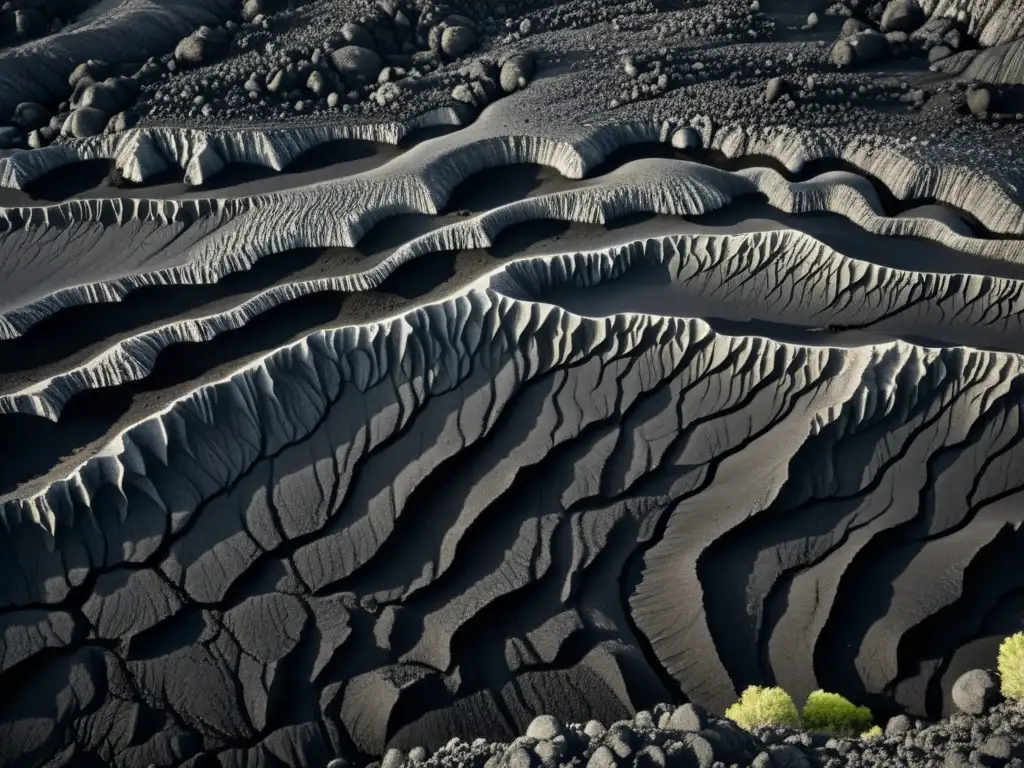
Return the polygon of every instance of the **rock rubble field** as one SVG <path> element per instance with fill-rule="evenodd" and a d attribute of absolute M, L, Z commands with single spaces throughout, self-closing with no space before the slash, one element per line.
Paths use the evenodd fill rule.
<path fill-rule="evenodd" d="M 729 719 L 718 717 L 691 703 L 679 706 L 660 704 L 607 727 L 595 720 L 565 725 L 550 715 L 537 716 L 522 735 L 507 744 L 488 743 L 482 738 L 469 743 L 456 737 L 432 753 L 420 746 L 407 751 L 391 748 L 376 765 L 383 767 L 472 765 L 493 768 L 500 766 L 576 765 L 597 768 L 628 765 L 655 768 L 674 766 L 717 768 L 736 766 L 803 768 L 853 766 L 1019 766 L 1024 764 L 1024 740 L 1019 739 L 1023 722 L 1020 702 L 985 707 L 978 715 L 957 714 L 942 723 L 928 723 L 901 715 L 893 716 L 882 732 L 869 738 L 842 738 L 781 726 L 764 726 L 748 732 Z M 329 768 L 343 768 L 348 762 L 337 758 Z"/>
<path fill-rule="evenodd" d="M 1024 766 L 1024 536 L 1024 1 L 1003 0 L 11 0 L 0 5 L 0 766 L 91 768 L 428 768 L 780 768 Z"/>

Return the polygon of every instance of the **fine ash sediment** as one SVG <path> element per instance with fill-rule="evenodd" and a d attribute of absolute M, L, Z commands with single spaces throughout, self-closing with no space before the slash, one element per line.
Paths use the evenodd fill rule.
<path fill-rule="evenodd" d="M 1018 765 L 1024 753 L 1020 707 L 1007 702 L 976 716 L 953 714 L 952 683 L 967 669 L 992 666 L 1000 640 L 1024 622 L 1021 407 L 1024 402 L 1024 207 L 1019 149 L 1024 136 L 1024 8 L 1018 0 L 781 3 L 776 0 L 513 0 L 442 4 L 424 0 L 175 0 L 169 3 L 12 0 L 0 13 L 0 758 L 2 766 L 323 766 L 340 757 L 350 766 L 673 768 Z M 871 707 L 887 733 L 875 742 L 776 729 L 745 733 L 719 715 L 747 685 L 781 685 L 799 702 L 820 687 Z"/>

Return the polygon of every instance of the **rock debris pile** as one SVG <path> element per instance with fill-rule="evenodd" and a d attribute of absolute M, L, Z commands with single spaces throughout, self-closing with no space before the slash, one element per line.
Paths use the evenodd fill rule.
<path fill-rule="evenodd" d="M 51 100 L 29 99 L 13 103 L 7 126 L 0 126 L 0 146 L 39 148 L 59 139 L 85 138 L 142 124 L 200 124 L 210 125 L 387 117 L 403 120 L 449 104 L 465 110 L 468 118 L 500 97 L 527 85 L 539 64 L 546 68 L 593 68 L 591 81 L 605 111 L 646 104 L 697 103 L 716 119 L 827 124 L 840 119 L 869 127 L 872 110 L 929 110 L 932 123 L 945 114 L 961 132 L 965 116 L 1011 128 L 1021 122 L 1024 56 L 1018 40 L 989 45 L 990 36 L 970 13 L 903 0 L 880 3 L 841 0 L 796 22 L 761 8 L 758 0 L 725 0 L 710 4 L 661 0 L 572 0 L 566 3 L 523 2 L 441 3 L 430 0 L 315 0 L 306 1 L 247 0 L 242 6 L 226 5 L 217 23 L 200 25 L 164 52 L 142 61 L 123 58 L 83 60 L 68 73 L 66 91 Z M 70 33 L 52 32 L 55 42 Z M 710 42 L 694 49 L 693 40 Z M 949 75 L 936 80 L 933 70 Z"/>
<path fill-rule="evenodd" d="M 660 704 L 607 727 L 594 719 L 584 724 L 563 724 L 549 714 L 536 717 L 523 735 L 506 744 L 477 739 L 469 742 L 456 738 L 432 753 L 420 746 L 406 751 L 392 749 L 368 768 L 448 768 L 455 765 L 477 768 L 551 768 L 555 766 L 597 768 L 889 768 L 898 765 L 907 768 L 1019 768 L 1024 765 L 1024 710 L 1020 702 L 1002 702 L 989 672 L 975 669 L 959 678 L 952 694 L 962 711 L 934 724 L 902 715 L 891 717 L 880 735 L 867 738 L 841 738 L 780 726 L 763 727 L 750 732 L 695 705 Z M 342 758 L 329 762 L 327 768 L 345 768 L 351 764 Z"/>

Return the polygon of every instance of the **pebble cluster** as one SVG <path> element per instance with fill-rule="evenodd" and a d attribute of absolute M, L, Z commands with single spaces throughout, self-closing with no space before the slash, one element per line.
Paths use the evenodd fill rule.
<path fill-rule="evenodd" d="M 455 101 L 479 109 L 502 95 L 526 86 L 534 71 L 534 58 L 528 51 L 475 59 L 470 56 L 487 30 L 498 31 L 492 18 L 481 12 L 474 19 L 447 5 L 390 1 L 349 7 L 339 16 L 336 4 L 314 3 L 295 8 L 271 0 L 246 0 L 238 17 L 215 27 L 202 27 L 180 41 L 173 51 L 141 63 L 116 64 L 94 60 L 81 63 L 68 79 L 68 98 L 54 107 L 26 101 L 11 114 L 9 126 L 0 127 L 0 146 L 42 147 L 61 137 L 81 138 L 123 130 L 143 120 L 168 122 L 213 119 L 221 121 L 283 120 L 297 115 L 359 113 L 400 105 L 402 112 L 410 115 Z"/>
<path fill-rule="evenodd" d="M 997 676 L 987 670 L 970 670 L 957 680 L 951 693 L 958 713 L 940 722 L 930 723 L 900 715 L 890 718 L 878 737 L 842 738 L 785 727 L 764 727 L 748 732 L 729 719 L 719 717 L 694 704 L 660 704 L 607 727 L 598 722 L 564 724 L 549 714 L 535 717 L 523 735 L 509 744 L 453 739 L 432 754 L 422 746 L 405 752 L 394 748 L 366 768 L 550 768 L 557 766 L 598 768 L 890 768 L 897 765 L 906 768 L 1024 767 L 1024 704 L 1002 701 Z M 340 758 L 330 762 L 326 768 L 349 768 L 350 762 Z"/>
<path fill-rule="evenodd" d="M 180 41 L 174 49 L 144 62 L 84 61 L 70 74 L 66 99 L 56 104 L 22 103 L 0 129 L 0 147 L 42 147 L 52 142 L 123 130 L 138 123 L 223 125 L 320 119 L 407 119 L 437 107 L 460 105 L 473 111 L 529 84 L 540 64 L 592 69 L 593 92 L 604 97 L 598 108 L 608 111 L 648 104 L 652 112 L 688 103 L 722 121 L 797 124 L 810 129 L 844 123 L 868 132 L 902 113 L 927 112 L 930 123 L 944 122 L 941 135 L 993 127 L 1014 128 L 1024 121 L 1012 88 L 965 84 L 946 79 L 917 82 L 913 73 L 978 50 L 961 16 L 928 18 L 918 0 L 842 0 L 809 15 L 798 31 L 760 9 L 760 0 L 724 0 L 710 4 L 686 0 L 569 0 L 560 4 L 514 0 L 462 3 L 433 0 L 240 0 L 236 16 L 215 27 L 202 27 Z M 889 61 L 917 60 L 917 69 L 885 71 Z M 825 29 L 836 29 L 831 43 Z"/>

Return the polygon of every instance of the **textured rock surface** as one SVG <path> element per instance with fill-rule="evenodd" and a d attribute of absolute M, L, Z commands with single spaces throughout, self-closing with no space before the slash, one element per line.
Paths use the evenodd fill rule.
<path fill-rule="evenodd" d="M 91 59 L 122 61 L 138 61 L 146 58 L 148 51 L 172 48 L 177 41 L 201 24 L 218 22 L 230 13 L 233 3 L 229 0 L 179 0 L 169 3 L 153 3 L 146 0 L 128 0 L 117 4 L 110 13 L 67 28 L 53 35 L 16 47 L 0 51 L 0 114 L 9 114 L 20 102 L 28 100 L 47 101 L 63 93 L 67 85 L 67 79 L 78 63 Z"/>
<path fill-rule="evenodd" d="M 37 28 L 0 51 L 0 111 L 12 116 L 0 169 L 0 765 L 26 766 L 323 766 L 340 757 L 349 765 L 608 766 L 957 765 L 1022 757 L 1020 707 L 998 703 L 987 673 L 999 640 L 1022 623 L 1020 394 L 1024 391 L 1024 217 L 1014 96 L 1021 30 L 1016 0 L 908 3 L 791 13 L 775 3 L 517 3 L 453 7 L 416 3 L 249 3 L 126 3 L 95 9 L 49 33 Z M 749 684 L 782 684 L 797 700 L 822 687 L 872 707 L 887 730 L 878 742 L 825 739 L 778 730 L 747 734 L 717 715 Z M 855 40 L 849 68 L 828 63 L 839 37 Z M 989 84 L 980 100 L 950 73 Z"/>
<path fill-rule="evenodd" d="M 963 73 L 964 78 L 986 83 L 1018 85 L 1024 85 L 1024 38 L 1012 42 L 992 47 L 978 54 L 965 69 Z"/>
<path fill-rule="evenodd" d="M 526 724 L 515 712 L 550 711 L 564 718 L 615 720 L 670 693 L 643 654 L 647 647 L 690 697 L 719 707 L 734 696 L 734 679 L 758 679 L 748 660 L 765 652 L 779 681 L 798 693 L 818 687 L 872 691 L 895 684 L 909 707 L 920 707 L 927 676 L 901 669 L 886 636 L 919 637 L 942 610 L 957 611 L 961 635 L 929 632 L 912 646 L 941 660 L 975 632 L 971 620 L 1010 586 L 1005 573 L 984 582 L 962 580 L 965 568 L 982 556 L 990 569 L 1015 551 L 1013 494 L 1020 488 L 1016 432 L 1008 429 L 1021 375 L 1020 358 L 995 353 L 925 349 L 900 343 L 843 349 L 717 335 L 704 322 L 625 315 L 593 321 L 482 288 L 374 326 L 319 332 L 128 430 L 107 450 L 38 496 L 5 503 L 5 670 L 38 658 L 32 686 L 4 702 L 7 727 L 24 727 L 22 713 L 67 694 L 76 702 L 59 720 L 85 736 L 74 748 L 122 760 L 135 749 L 143 761 L 174 762 L 199 749 L 242 761 L 236 742 L 264 743 L 272 732 L 309 750 L 378 753 L 387 745 L 439 747 L 472 710 L 473 733 L 498 740 Z M 569 262 L 516 262 L 506 276 L 520 291 L 579 284 Z M 902 574 L 895 607 L 879 588 L 879 559 Z M 86 722 L 139 722 L 94 744 Z M 320 692 L 300 703 L 274 683 L 298 679 Z M 782 587 L 787 602 L 768 633 L 755 631 Z M 945 484 L 961 470 L 975 478 L 971 496 L 963 499 Z M 40 732 L 40 752 L 65 748 L 64 728 Z M 629 603 L 618 602 L 618 577 L 624 571 L 637 581 Z M 823 519 L 858 536 L 813 535 Z M 902 555 L 916 533 L 933 542 L 913 557 Z M 743 559 L 750 558 L 750 584 L 729 580 Z M 868 666 L 848 651 L 851 635 L 863 642 Z M 759 567 L 768 530 L 780 535 Z M 940 454 L 949 468 L 941 476 L 927 469 Z M 940 567 L 947 576 L 939 581 L 913 575 Z M 594 284 L 603 270 L 576 260 Z M 132 689 L 148 703 L 144 725 Z M 446 728 L 427 705 L 451 714 Z M 814 611 L 799 592 L 815 589 Z"/>

